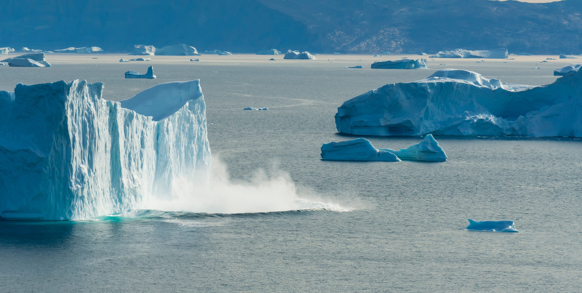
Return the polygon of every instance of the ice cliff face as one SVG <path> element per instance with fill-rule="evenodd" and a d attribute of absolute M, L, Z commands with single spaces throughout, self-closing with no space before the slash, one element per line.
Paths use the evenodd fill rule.
<path fill-rule="evenodd" d="M 8 62 L 9 66 L 14 67 L 51 67 L 50 62 L 46 61 L 44 53 L 35 53 L 31 54 L 27 54 L 12 58 L 7 59 L 1 61 L 3 62 Z"/>
<path fill-rule="evenodd" d="M 195 47 L 184 45 L 186 44 L 178 44 L 180 45 L 167 46 L 163 47 L 160 49 L 156 49 L 155 54 L 156 55 L 164 55 L 185 56 L 190 56 L 199 55 L 197 50 Z"/>
<path fill-rule="evenodd" d="M 573 72 L 562 77 L 552 84 L 536 87 L 507 84 L 494 79 L 487 79 L 475 72 L 449 69 L 438 71 L 430 77 L 416 82 L 389 84 L 344 102 L 335 115 L 336 126 L 339 132 L 356 135 L 399 136 L 421 136 L 427 134 L 461 136 L 481 136 L 582 137 L 582 88 L 582 72 Z"/>
<path fill-rule="evenodd" d="M 113 213 L 119 213 L 138 208 L 147 196 L 171 196 L 172 182 L 178 175 L 190 175 L 210 165 L 210 150 L 207 138 L 205 107 L 204 99 L 198 81 L 166 83 L 149 89 L 122 103 L 107 101 L 101 98 L 103 83 L 88 84 L 79 80 L 69 83 L 59 82 L 29 86 L 18 84 L 14 92 L 0 92 L 0 218 L 9 219 L 68 220 L 85 219 Z"/>

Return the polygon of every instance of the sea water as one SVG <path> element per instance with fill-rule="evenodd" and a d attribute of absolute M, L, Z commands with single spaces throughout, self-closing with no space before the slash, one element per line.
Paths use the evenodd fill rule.
<path fill-rule="evenodd" d="M 333 115 L 346 99 L 389 83 L 419 80 L 442 68 L 468 69 L 507 82 L 538 85 L 554 82 L 553 70 L 567 64 L 560 60 L 540 63 L 546 56 L 489 61 L 439 59 L 429 60 L 429 70 L 371 70 L 368 65 L 379 59 L 370 56 L 318 55 L 314 61 L 288 60 L 267 61 L 270 57 L 247 55 L 199 57 L 200 62 L 189 62 L 187 57 L 156 57 L 150 62 L 116 63 L 123 56 L 113 55 L 83 56 L 47 55 L 51 68 L 0 68 L 0 90 L 12 90 L 18 82 L 29 84 L 77 79 L 105 82 L 104 98 L 120 101 L 161 82 L 200 79 L 207 105 L 209 141 L 217 165 L 227 168 L 230 179 L 216 183 L 226 194 L 210 207 L 197 205 L 144 210 L 79 222 L 0 222 L 0 292 L 330 292 L 577 291 L 582 287 L 582 243 L 581 200 L 582 140 L 561 138 L 549 139 L 436 138 L 449 157 L 446 163 L 329 162 L 320 160 L 321 144 L 354 138 L 336 134 Z M 513 220 L 520 233 L 504 234 L 466 231 L 468 217 L 477 220 Z M 265 200 L 280 200 L 289 189 L 308 204 L 250 212 L 246 208 L 261 205 Z M 389 138 L 367 137 L 378 148 L 400 149 L 419 142 L 421 138 Z M 144 71 L 153 64 L 157 80 L 124 80 L 123 73 L 129 70 Z M 278 178 L 283 178 L 283 188 L 264 188 Z M 243 111 L 248 107 L 268 107 L 269 111 Z M 361 64 L 365 69 L 346 69 Z"/>

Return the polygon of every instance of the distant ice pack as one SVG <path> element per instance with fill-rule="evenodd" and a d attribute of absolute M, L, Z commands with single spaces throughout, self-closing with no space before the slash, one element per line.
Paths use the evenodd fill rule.
<path fill-rule="evenodd" d="M 380 61 L 374 62 L 371 66 L 372 69 L 427 69 L 427 59 L 399 59 L 401 60 L 396 60 Z"/>
<path fill-rule="evenodd" d="M 434 56 L 430 57 L 437 58 L 486 58 L 503 59 L 507 59 L 509 54 L 507 49 L 478 50 L 454 49 L 456 50 L 445 51 L 441 51 Z"/>
<path fill-rule="evenodd" d="M 79 220 L 115 213 L 121 213 L 138 208 L 147 196 L 171 196 L 175 178 L 182 174 L 196 179 L 195 173 L 210 166 L 210 149 L 207 137 L 205 105 L 199 81 L 173 82 L 158 85 L 120 103 L 102 99 L 103 84 L 76 80 L 69 83 L 63 81 L 29 86 L 18 84 L 14 92 L 0 91 L 0 219 L 52 220 Z"/>
<path fill-rule="evenodd" d="M 445 69 L 437 72 L 425 79 L 414 82 L 389 84 L 346 101 L 339 107 L 335 117 L 337 130 L 341 133 L 356 135 L 395 136 L 423 136 L 428 134 L 456 136 L 516 136 L 539 137 L 582 137 L 582 72 L 576 71 L 559 78 L 552 84 L 544 86 L 529 86 L 504 83 L 496 79 L 488 79 L 475 72 L 463 70 Z"/>
<path fill-rule="evenodd" d="M 394 162 L 402 160 L 412 161 L 433 162 L 442 162 L 446 161 L 447 157 L 445 153 L 433 136 L 429 134 L 419 143 L 404 149 L 394 150 L 386 148 L 380 149 L 376 149 L 367 139 L 359 138 L 354 140 L 324 144 L 321 148 L 321 154 L 322 160 L 349 161 L 381 161 Z"/>

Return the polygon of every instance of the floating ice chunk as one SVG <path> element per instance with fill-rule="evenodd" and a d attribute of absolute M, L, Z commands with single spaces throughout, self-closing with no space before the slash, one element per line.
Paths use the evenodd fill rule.
<path fill-rule="evenodd" d="M 305 59 L 303 60 L 312 59 L 316 59 L 308 52 L 307 51 L 303 52 L 288 50 L 289 51 L 285 54 L 284 59 Z"/>
<path fill-rule="evenodd" d="M 356 66 L 348 67 L 346 68 L 353 69 L 360 69 L 364 68 L 360 65 Z"/>
<path fill-rule="evenodd" d="M 0 50 L 0 54 L 7 54 L 11 53 L 15 51 L 13 48 L 7 47 L 1 47 Z"/>
<path fill-rule="evenodd" d="M 136 45 L 135 44 L 134 49 L 130 54 L 131 55 L 155 55 L 156 49 L 154 46 L 150 45 Z"/>
<path fill-rule="evenodd" d="M 190 59 L 191 62 L 197 62 L 200 60 L 198 59 Z"/>
<path fill-rule="evenodd" d="M 69 83 L 61 82 L 28 86 L 18 84 L 14 93 L 0 92 L 0 219 L 71 220 L 86 219 L 114 213 L 121 213 L 140 208 L 145 198 L 163 196 L 172 197 L 173 184 L 180 175 L 190 175 L 210 166 L 210 150 L 208 142 L 204 99 L 198 81 L 161 84 L 143 92 L 131 99 L 121 103 L 102 100 L 103 83 L 88 84 L 84 81 L 74 81 Z"/>
<path fill-rule="evenodd" d="M 582 91 L 582 71 L 573 72 L 557 79 L 553 84 L 537 87 L 502 83 L 498 80 L 484 78 L 479 74 L 471 71 L 447 69 L 435 72 L 432 76 L 416 82 L 389 84 L 344 102 L 335 116 L 336 126 L 339 132 L 354 135 L 399 136 L 422 136 L 431 133 L 435 135 L 474 136 L 519 136 L 542 137 L 582 137 Z"/>
<path fill-rule="evenodd" d="M 270 59 L 268 60 L 270 61 L 276 61 L 276 59 L 272 58 Z"/>
<path fill-rule="evenodd" d="M 438 143 L 430 133 L 418 144 L 409 147 L 398 151 L 394 151 L 389 149 L 379 149 L 382 150 L 388 150 L 395 154 L 399 159 L 407 161 L 439 162 L 443 162 L 446 161 L 447 157 L 443 149 L 439 145 Z"/>
<path fill-rule="evenodd" d="M 577 73 L 581 67 L 582 65 L 582 64 L 571 64 L 566 66 L 555 70 L 554 72 L 554 76 L 563 76 L 569 74 Z"/>
<path fill-rule="evenodd" d="M 103 53 L 103 49 L 99 48 L 101 47 L 91 46 L 93 47 L 82 47 L 78 48 L 72 47 L 61 49 L 54 50 L 54 53 L 69 53 L 84 54 Z"/>
<path fill-rule="evenodd" d="M 402 59 L 400 60 L 386 61 L 382 61 L 374 62 L 371 66 L 372 69 L 414 69 L 427 68 L 427 63 L 426 59 L 415 59 L 417 60 L 409 59 Z"/>
<path fill-rule="evenodd" d="M 332 142 L 327 144 L 323 144 L 321 148 L 321 154 L 322 160 L 345 161 L 377 161 L 396 162 L 400 161 L 396 155 L 389 150 L 377 150 L 367 139 L 359 138 L 354 140 L 338 142 Z"/>
<path fill-rule="evenodd" d="M 131 59 L 128 61 L 151 61 L 151 58 L 133 58 L 135 59 Z"/>
<path fill-rule="evenodd" d="M 232 55 L 232 53 L 227 51 L 215 50 L 206 50 L 202 53 L 204 54 L 208 54 L 223 55 Z"/>
<path fill-rule="evenodd" d="M 130 62 L 128 60 L 120 59 L 119 63 L 120 62 Z"/>
<path fill-rule="evenodd" d="M 128 79 L 132 78 L 149 79 L 155 79 L 156 77 L 153 72 L 153 66 L 150 66 L 148 69 L 146 74 L 141 74 L 135 71 L 129 71 L 125 72 L 125 78 Z"/>
<path fill-rule="evenodd" d="M 279 50 L 275 49 L 269 49 L 271 50 L 266 50 L 257 52 L 256 55 L 278 55 L 282 53 Z"/>
<path fill-rule="evenodd" d="M 184 45 L 186 44 L 178 44 L 180 45 L 168 46 L 164 47 L 160 49 L 156 49 L 155 54 L 156 55 L 166 55 L 183 56 L 187 56 L 200 55 L 197 51 L 195 47 Z"/>
<path fill-rule="evenodd" d="M 16 57 L 6 59 L 1 62 L 7 62 L 9 66 L 16 67 L 51 67 L 50 63 L 46 61 L 44 53 L 35 53 L 31 54 L 27 54 Z"/>
<path fill-rule="evenodd" d="M 474 50 L 456 49 L 449 51 L 442 51 L 431 57 L 436 58 L 491 58 L 504 59 L 508 58 L 508 53 L 507 49 L 480 50 Z"/>
<path fill-rule="evenodd" d="M 559 58 L 562 59 L 578 59 L 578 57 L 573 55 L 566 55 L 563 54 L 559 55 Z"/>
<path fill-rule="evenodd" d="M 471 219 L 468 219 L 470 225 L 465 229 L 472 230 L 484 231 L 495 232 L 511 232 L 515 233 L 519 231 L 515 229 L 513 221 L 475 221 Z"/>
<path fill-rule="evenodd" d="M 552 61 L 553 60 L 558 60 L 554 58 L 547 58 L 546 60 Z"/>
<path fill-rule="evenodd" d="M 259 108 L 249 107 L 247 107 L 242 110 L 251 110 L 256 111 L 254 110 L 258 111 L 263 110 L 268 110 L 268 108 L 267 107 Z"/>
<path fill-rule="evenodd" d="M 539 67 L 535 67 L 531 69 L 538 70 L 542 68 Z"/>

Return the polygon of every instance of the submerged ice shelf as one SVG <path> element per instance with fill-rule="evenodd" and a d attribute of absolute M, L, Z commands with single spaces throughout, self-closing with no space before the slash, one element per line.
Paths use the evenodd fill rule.
<path fill-rule="evenodd" d="M 321 148 L 321 154 L 322 160 L 347 161 L 380 161 L 395 162 L 403 160 L 411 161 L 434 162 L 442 162 L 446 161 L 447 157 L 445 153 L 433 136 L 429 134 L 419 143 L 411 146 L 405 149 L 395 150 L 385 148 L 383 149 L 376 149 L 367 139 L 359 138 L 354 140 L 324 144 Z"/>
<path fill-rule="evenodd" d="M 528 86 L 503 83 L 496 79 L 488 79 L 475 72 L 463 70 L 445 69 L 437 72 L 425 79 L 414 82 L 389 84 L 346 101 L 339 107 L 335 117 L 337 130 L 341 133 L 356 135 L 395 136 L 423 136 L 429 134 L 459 136 L 518 136 L 541 137 L 582 137 L 582 95 L 582 72 L 574 70 L 559 78 L 552 84 L 544 86 Z"/>
<path fill-rule="evenodd" d="M 210 150 L 207 138 L 206 118 L 204 98 L 198 80 L 186 82 L 174 82 L 157 85 L 122 103 L 102 99 L 103 84 L 76 80 L 69 83 L 63 81 L 29 86 L 18 84 L 14 92 L 0 91 L 0 219 L 64 220 L 86 219 L 108 214 L 125 212 L 138 208 L 147 196 L 172 197 L 173 180 L 180 175 L 191 175 L 210 166 Z"/>

